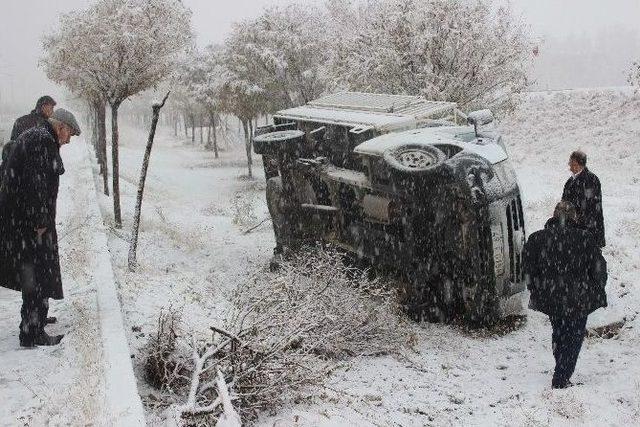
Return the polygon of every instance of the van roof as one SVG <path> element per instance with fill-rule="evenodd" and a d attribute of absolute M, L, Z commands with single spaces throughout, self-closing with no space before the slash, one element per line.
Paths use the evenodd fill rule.
<path fill-rule="evenodd" d="M 283 110 L 276 113 L 275 117 L 293 120 L 302 120 L 364 128 L 369 127 L 375 128 L 382 133 L 416 128 L 431 120 L 453 113 L 456 107 L 456 102 L 430 101 L 416 96 L 378 94 L 357 92 L 339 92 L 314 100 L 303 106 Z"/>

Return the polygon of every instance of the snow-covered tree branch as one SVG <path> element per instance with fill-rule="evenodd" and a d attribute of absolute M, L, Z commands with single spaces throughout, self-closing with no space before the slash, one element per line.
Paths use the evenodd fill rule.
<path fill-rule="evenodd" d="M 46 56 L 43 60 L 45 69 L 51 78 L 68 86 L 73 92 L 99 94 L 111 107 L 113 188 L 114 218 L 116 227 L 120 227 L 122 222 L 120 205 L 118 143 L 118 109 L 124 100 L 153 86 L 170 76 L 184 51 L 191 46 L 192 38 L 190 23 L 190 11 L 178 0 L 100 0 L 88 9 L 63 15 L 58 30 L 44 40 Z"/>

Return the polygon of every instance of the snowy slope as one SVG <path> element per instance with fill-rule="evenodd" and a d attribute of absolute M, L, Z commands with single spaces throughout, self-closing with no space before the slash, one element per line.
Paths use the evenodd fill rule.
<path fill-rule="evenodd" d="M 141 394 L 151 409 L 157 392 L 146 385 L 143 378 L 144 348 L 151 334 L 156 332 L 158 316 L 162 310 L 172 308 L 181 311 L 185 331 L 193 330 L 198 335 L 208 336 L 209 326 L 220 323 L 228 306 L 227 295 L 252 272 L 269 262 L 274 244 L 273 234 L 268 221 L 246 236 L 242 232 L 268 217 L 264 193 L 265 185 L 260 162 L 254 165 L 255 180 L 246 178 L 246 161 L 243 147 L 222 151 L 219 159 L 214 159 L 212 153 L 173 137 L 170 129 L 159 129 L 152 153 L 146 185 L 137 258 L 140 267 L 133 274 L 127 270 L 127 258 L 131 221 L 146 136 L 143 131 L 125 127 L 122 134 L 121 161 L 121 183 L 124 230 L 112 230 L 109 242 L 120 293 L 130 345 L 135 355 L 133 361 Z M 100 202 L 109 216 L 107 222 L 112 223 L 112 199 L 102 196 Z M 155 424 L 154 411 L 149 412 L 148 424 Z"/>
<path fill-rule="evenodd" d="M 362 358 L 349 362 L 327 379 L 327 388 L 311 395 L 305 402 L 260 420 L 261 425 L 573 425 L 615 425 L 640 423 L 640 370 L 638 366 L 640 287 L 637 279 L 639 266 L 640 210 L 640 100 L 627 91 L 595 90 L 588 91 L 527 94 L 520 108 L 500 123 L 522 185 L 529 232 L 539 229 L 550 214 L 568 177 L 567 161 L 570 151 L 581 147 L 589 156 L 589 167 L 600 176 L 603 186 L 608 245 L 604 251 L 611 274 L 607 289 L 610 307 L 590 316 L 590 327 L 628 319 L 616 339 L 590 338 L 585 345 L 573 380 L 585 383 L 568 390 L 550 391 L 553 362 L 548 319 L 531 311 L 525 324 L 506 334 L 470 333 L 453 326 L 425 324 L 415 326 L 420 341 L 415 352 L 400 358 Z M 145 134 L 132 131 L 124 133 L 122 151 L 124 230 L 111 233 L 110 244 L 126 317 L 130 343 L 136 353 L 134 361 L 150 424 L 162 417 L 162 408 L 154 410 L 153 390 L 145 386 L 141 368 L 144 344 L 154 330 L 160 308 L 181 307 L 186 328 L 206 334 L 209 325 L 224 315 L 229 290 L 242 284 L 248 273 L 268 262 L 274 241 L 268 222 L 247 236 L 241 232 L 266 217 L 263 178 L 251 182 L 243 178 L 243 148 L 222 153 L 222 159 L 214 160 L 212 154 L 174 138 L 167 129 L 161 129 L 151 160 L 138 256 L 141 266 L 135 274 L 126 271 L 127 240 Z M 101 202 L 108 212 L 111 200 L 103 198 Z"/>

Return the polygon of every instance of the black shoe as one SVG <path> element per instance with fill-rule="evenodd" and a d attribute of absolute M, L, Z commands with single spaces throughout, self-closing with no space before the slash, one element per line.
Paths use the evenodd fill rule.
<path fill-rule="evenodd" d="M 565 389 L 574 386 L 574 385 L 571 381 L 567 380 L 568 381 L 560 382 L 552 382 L 552 389 Z"/>
<path fill-rule="evenodd" d="M 46 322 L 46 324 L 53 324 L 57 323 L 57 317 L 53 317 L 47 317 Z"/>
<path fill-rule="evenodd" d="M 34 338 L 35 345 L 42 346 L 51 346 L 59 344 L 62 339 L 65 335 L 59 335 L 51 336 L 47 334 L 47 333 L 43 331 Z"/>
<path fill-rule="evenodd" d="M 35 340 L 33 336 L 27 336 L 20 333 L 19 340 L 21 348 L 22 347 L 28 348 L 32 348 L 36 347 Z"/>

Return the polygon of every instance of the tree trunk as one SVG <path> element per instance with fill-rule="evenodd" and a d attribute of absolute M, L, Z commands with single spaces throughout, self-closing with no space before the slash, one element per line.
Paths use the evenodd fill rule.
<path fill-rule="evenodd" d="M 199 116 L 199 120 L 200 138 L 200 143 L 203 144 L 203 125 L 202 114 L 200 114 Z"/>
<path fill-rule="evenodd" d="M 251 142 L 249 126 L 251 125 L 251 119 L 243 119 L 241 121 L 244 132 L 245 140 L 245 146 L 247 158 L 248 174 L 249 177 L 252 178 L 252 165 L 251 146 Z"/>
<path fill-rule="evenodd" d="M 100 164 L 101 160 L 99 156 L 98 145 L 98 137 L 97 114 L 97 102 L 89 102 L 89 119 L 91 124 L 92 132 L 91 142 L 95 152 L 96 158 Z"/>
<path fill-rule="evenodd" d="M 118 109 L 120 105 L 120 102 L 115 102 L 111 104 L 111 111 L 112 115 L 111 119 L 112 125 L 112 160 L 113 178 L 112 182 L 113 196 L 114 216 L 115 228 L 122 228 L 122 223 L 120 199 L 119 178 L 119 148 L 118 119 Z"/>
<path fill-rule="evenodd" d="M 184 129 L 185 133 L 185 138 L 188 138 L 188 126 L 186 113 L 185 115 L 184 112 L 182 116 Z"/>
<path fill-rule="evenodd" d="M 207 123 L 207 141 L 205 147 L 206 150 L 210 151 L 212 148 L 211 132 L 212 114 L 209 114 L 208 117 L 209 119 Z"/>
<path fill-rule="evenodd" d="M 152 106 L 153 115 L 151 121 L 150 131 L 143 160 L 138 188 L 136 204 L 133 223 L 131 240 L 128 257 L 128 267 L 130 271 L 134 271 L 137 264 L 136 256 L 142 205 L 144 189 L 154 138 L 159 117 L 160 110 L 164 105 L 170 93 L 167 93 L 161 104 L 157 104 Z"/>
<path fill-rule="evenodd" d="M 215 115 L 212 115 L 211 120 L 211 125 L 213 129 L 213 142 L 214 156 L 216 159 L 219 158 L 218 146 L 217 141 L 217 131 L 216 124 Z"/>
<path fill-rule="evenodd" d="M 172 116 L 173 120 L 174 130 L 174 136 L 177 137 L 178 135 L 178 116 L 177 114 L 173 114 Z"/>
<path fill-rule="evenodd" d="M 106 196 L 109 196 L 108 175 L 107 147 L 106 136 L 106 104 L 103 100 L 96 103 L 97 129 L 97 141 L 98 161 L 101 167 L 101 174 L 103 178 L 103 191 Z"/>
<path fill-rule="evenodd" d="M 195 114 L 191 114 L 190 119 L 191 117 L 191 127 L 192 131 L 191 136 L 191 142 L 194 143 L 195 143 Z"/>

